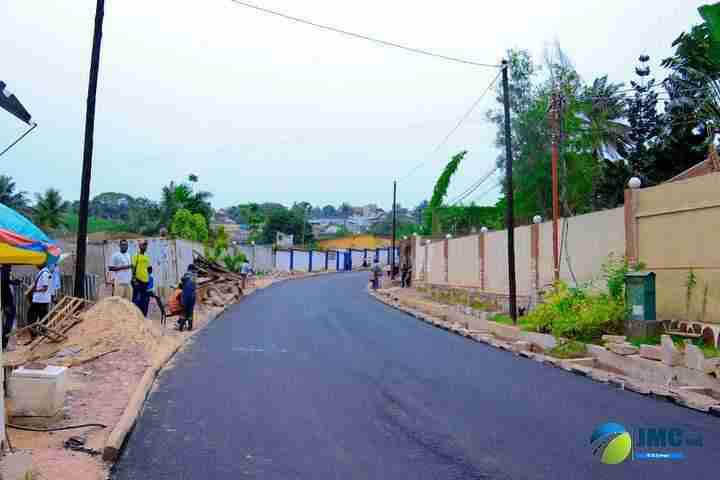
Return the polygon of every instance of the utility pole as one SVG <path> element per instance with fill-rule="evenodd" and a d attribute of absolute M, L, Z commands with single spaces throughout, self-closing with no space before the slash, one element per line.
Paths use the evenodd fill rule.
<path fill-rule="evenodd" d="M 96 95 L 99 69 L 103 19 L 104 15 L 104 0 L 97 0 L 95 21 L 89 77 L 86 116 L 84 147 L 79 214 L 79 220 L 76 251 L 76 261 L 74 291 L 75 297 L 84 298 L 84 285 L 86 261 L 87 232 L 90 186 L 92 161 L 94 126 Z"/>
<path fill-rule="evenodd" d="M 559 239 L 559 205 L 558 182 L 559 146 L 559 96 L 556 91 L 552 96 L 551 103 L 551 115 L 550 120 L 552 131 L 552 184 L 553 246 L 553 261 L 554 281 L 558 282 L 560 278 Z"/>
<path fill-rule="evenodd" d="M 506 224 L 508 239 L 508 268 L 509 290 L 509 311 L 513 324 L 517 324 L 516 272 L 515 267 L 514 232 L 515 225 L 514 218 L 514 199 L 512 171 L 513 164 L 511 135 L 510 112 L 510 101 L 509 94 L 508 71 L 509 65 L 507 60 L 502 60 L 502 83 L 503 91 L 505 139 L 506 153 L 506 197 L 507 203 L 506 220 Z"/>
<path fill-rule="evenodd" d="M 395 273 L 395 250 L 396 228 L 396 180 L 393 183 L 393 196 L 392 225 L 391 256 L 391 278 L 394 279 Z"/>

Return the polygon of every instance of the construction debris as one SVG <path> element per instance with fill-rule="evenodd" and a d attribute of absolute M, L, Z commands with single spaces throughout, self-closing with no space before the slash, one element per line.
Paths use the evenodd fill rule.
<path fill-rule="evenodd" d="M 243 295 L 241 275 L 230 271 L 216 262 L 210 260 L 194 251 L 194 264 L 197 269 L 198 276 L 197 285 L 197 297 L 199 302 L 211 306 L 224 307 L 240 300 Z"/>

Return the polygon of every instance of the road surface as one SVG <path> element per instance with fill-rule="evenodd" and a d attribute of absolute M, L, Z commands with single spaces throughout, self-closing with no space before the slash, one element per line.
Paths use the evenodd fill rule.
<path fill-rule="evenodd" d="M 162 375 L 114 473 L 116 479 L 311 479 L 613 479 L 716 478 L 720 471 L 720 419 L 608 386 L 436 329 L 376 301 L 365 293 L 366 274 L 337 274 L 278 284 L 257 292 L 210 324 Z M 704 447 L 681 447 L 688 460 L 627 461 L 619 465 L 603 465 L 592 454 L 589 442 L 593 428 L 607 421 L 619 422 L 629 429 L 677 427 L 702 436 Z"/>

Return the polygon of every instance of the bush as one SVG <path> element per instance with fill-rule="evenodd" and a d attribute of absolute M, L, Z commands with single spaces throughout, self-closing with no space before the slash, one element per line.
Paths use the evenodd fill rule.
<path fill-rule="evenodd" d="M 622 298 L 617 299 L 607 294 L 592 295 L 582 288 L 569 288 L 564 282 L 559 282 L 545 297 L 545 302 L 532 311 L 527 317 L 527 321 L 533 330 L 543 333 L 551 333 L 555 336 L 583 341 L 592 341 L 599 338 L 604 334 L 615 334 L 622 333 L 625 316 L 625 306 Z"/>

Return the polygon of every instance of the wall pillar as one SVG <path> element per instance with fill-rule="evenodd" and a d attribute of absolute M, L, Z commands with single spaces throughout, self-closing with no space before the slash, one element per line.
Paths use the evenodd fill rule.
<path fill-rule="evenodd" d="M 311 272 L 312 272 L 313 260 L 313 252 L 314 251 L 310 250 L 308 252 L 308 271 Z"/>
<path fill-rule="evenodd" d="M 479 271 L 479 279 L 481 290 L 484 291 L 486 286 L 485 271 L 485 257 L 486 259 L 485 250 L 485 245 L 486 237 L 485 233 L 480 233 L 478 236 L 478 249 Z"/>
<path fill-rule="evenodd" d="M 294 266 L 294 252 L 292 248 L 289 251 L 290 255 L 289 264 L 289 271 L 291 271 L 292 273 Z"/>
<path fill-rule="evenodd" d="M 631 267 L 637 265 L 639 257 L 637 214 L 637 208 L 638 196 L 637 192 L 631 189 L 626 189 L 624 193 L 625 199 L 624 207 L 625 227 L 625 256 Z"/>
<path fill-rule="evenodd" d="M 540 283 L 539 272 L 539 260 L 540 250 L 539 246 L 540 228 L 540 224 L 531 224 L 531 253 L 530 257 L 531 266 L 530 264 L 531 284 L 532 298 L 531 303 L 536 304 L 539 300 Z"/>
<path fill-rule="evenodd" d="M 336 271 L 339 271 L 340 269 L 340 251 L 338 250 L 335 251 L 336 255 Z"/>
<path fill-rule="evenodd" d="M 444 263 L 443 261 L 444 269 L 444 279 L 445 283 L 449 283 L 449 239 L 445 238 L 443 242 L 443 253 Z"/>
<path fill-rule="evenodd" d="M 329 268 L 329 253 L 326 249 L 325 254 L 325 270 L 327 271 Z"/>
<path fill-rule="evenodd" d="M 423 269 L 423 279 L 424 283 L 429 281 L 428 272 L 428 265 L 429 261 L 428 257 L 429 253 L 429 240 L 426 240 L 425 243 L 424 247 L 425 251 L 425 255 Z"/>

